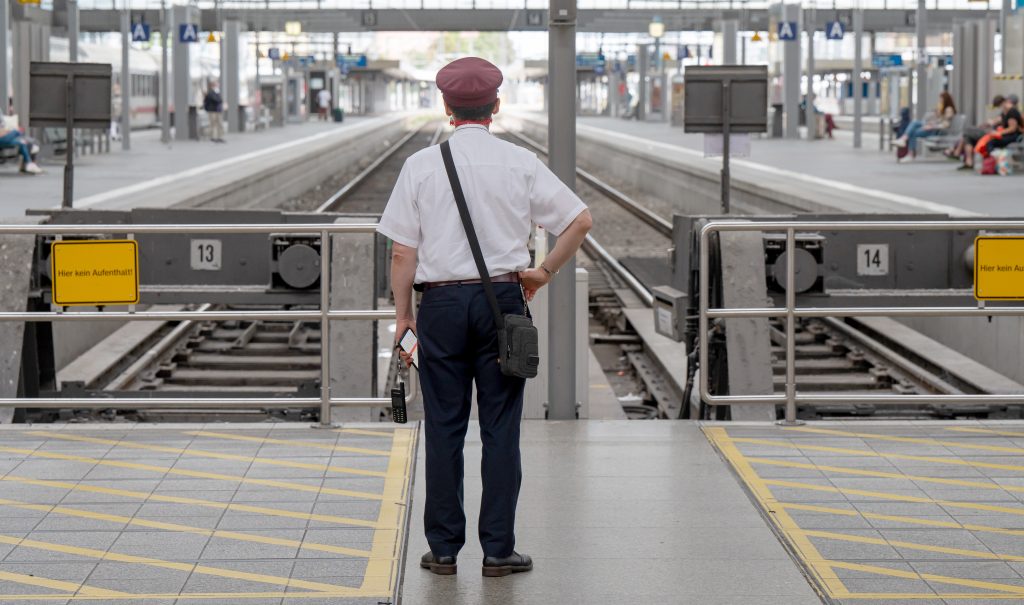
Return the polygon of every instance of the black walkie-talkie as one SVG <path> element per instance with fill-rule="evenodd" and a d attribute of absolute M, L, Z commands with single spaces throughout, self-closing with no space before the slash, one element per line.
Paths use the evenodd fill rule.
<path fill-rule="evenodd" d="M 403 381 L 399 381 L 397 386 L 391 390 L 391 400 L 392 416 L 393 422 L 400 424 L 407 424 L 406 396 L 405 385 Z"/>

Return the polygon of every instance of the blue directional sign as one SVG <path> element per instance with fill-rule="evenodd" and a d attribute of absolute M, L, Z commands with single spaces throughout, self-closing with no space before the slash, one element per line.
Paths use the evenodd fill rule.
<path fill-rule="evenodd" d="M 903 64 L 903 59 L 901 54 L 895 53 L 890 54 L 874 54 L 872 57 L 872 66 L 879 69 L 884 68 L 901 67 Z"/>
<path fill-rule="evenodd" d="M 845 25 L 840 21 L 834 21 L 826 23 L 825 31 L 827 39 L 832 40 L 842 40 L 845 33 Z"/>
<path fill-rule="evenodd" d="M 142 23 L 136 23 L 131 25 L 131 34 L 133 42 L 149 42 L 151 34 L 151 29 L 150 25 Z"/>
<path fill-rule="evenodd" d="M 281 56 L 280 48 L 272 47 L 268 49 L 267 57 L 273 60 L 280 60 Z"/>
<path fill-rule="evenodd" d="M 183 23 L 179 25 L 179 42 L 184 43 L 194 43 L 198 42 L 199 36 L 199 25 L 192 23 Z"/>
<path fill-rule="evenodd" d="M 368 60 L 365 54 L 357 55 L 336 54 L 336 64 L 341 69 L 349 69 L 353 67 L 366 68 L 368 64 Z"/>
<path fill-rule="evenodd" d="M 793 41 L 797 39 L 799 31 L 797 21 L 782 21 L 778 23 L 777 32 L 778 39 L 782 41 Z"/>

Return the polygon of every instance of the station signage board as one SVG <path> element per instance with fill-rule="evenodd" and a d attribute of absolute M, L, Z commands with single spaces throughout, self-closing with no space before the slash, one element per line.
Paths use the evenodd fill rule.
<path fill-rule="evenodd" d="M 796 21 L 780 21 L 777 26 L 777 36 L 780 41 L 794 41 L 798 38 L 799 30 L 798 25 Z"/>
<path fill-rule="evenodd" d="M 51 246 L 51 289 L 53 304 L 61 306 L 99 306 L 121 304 L 135 304 L 139 302 L 138 247 L 135 240 L 73 240 L 53 242 Z"/>
<path fill-rule="evenodd" d="M 974 270 L 974 295 L 977 300 L 1024 300 L 1024 237 L 1006 236 L 980 236 L 975 239 L 974 254 L 975 265 Z"/>
<path fill-rule="evenodd" d="M 151 26 L 144 23 L 136 23 L 131 25 L 131 34 L 133 42 L 146 42 L 150 41 L 151 33 Z"/>
<path fill-rule="evenodd" d="M 197 43 L 199 40 L 199 25 L 194 23 L 183 23 L 179 25 L 179 35 L 178 40 L 182 43 Z"/>
<path fill-rule="evenodd" d="M 843 22 L 837 20 L 826 23 L 825 31 L 827 39 L 832 40 L 843 40 L 845 33 L 845 27 Z"/>
<path fill-rule="evenodd" d="M 900 67 L 903 66 L 903 59 L 901 54 L 897 53 L 892 53 L 888 54 L 874 54 L 872 57 L 872 66 L 879 69 L 884 68 Z"/>
<path fill-rule="evenodd" d="M 366 54 L 356 55 L 337 54 L 335 58 L 337 66 L 344 69 L 353 67 L 362 68 L 366 68 L 368 65 L 368 60 Z"/>

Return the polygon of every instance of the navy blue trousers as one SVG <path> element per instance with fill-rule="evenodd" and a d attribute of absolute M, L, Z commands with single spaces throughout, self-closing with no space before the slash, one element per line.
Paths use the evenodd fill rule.
<path fill-rule="evenodd" d="M 482 499 L 478 530 L 484 556 L 510 556 L 515 545 L 514 528 L 516 507 L 522 477 L 519 442 L 525 379 L 503 376 L 497 362 L 497 338 L 493 315 L 481 285 L 454 285 L 429 289 L 423 295 L 417 319 L 418 336 L 420 341 L 418 362 L 425 409 L 426 494 L 424 520 L 426 537 L 433 553 L 438 556 L 456 556 L 464 544 L 466 519 L 463 504 L 464 459 L 463 449 L 471 408 L 472 386 L 476 382 L 482 449 Z M 493 284 L 503 313 L 523 313 L 523 303 L 519 284 Z"/>

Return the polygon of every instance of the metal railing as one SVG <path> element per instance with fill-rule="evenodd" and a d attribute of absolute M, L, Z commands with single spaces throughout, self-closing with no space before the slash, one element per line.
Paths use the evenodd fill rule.
<path fill-rule="evenodd" d="M 796 408 L 799 403 L 817 404 L 832 403 L 867 403 L 887 405 L 926 403 L 974 404 L 981 403 L 1011 404 L 1024 402 L 1024 394 L 979 394 L 891 395 L 805 393 L 797 391 L 795 364 L 795 326 L 797 318 L 824 317 L 967 317 L 1024 316 L 1024 306 L 1003 306 L 986 308 L 982 300 L 975 306 L 934 307 L 797 307 L 795 287 L 795 254 L 786 254 L 785 303 L 784 307 L 742 308 L 708 308 L 710 278 L 710 237 L 713 233 L 730 232 L 785 232 L 787 252 L 795 249 L 797 231 L 817 232 L 824 231 L 989 231 L 1024 230 L 1024 220 L 987 221 L 783 221 L 755 222 L 736 220 L 710 221 L 701 229 L 699 243 L 700 264 L 699 287 L 699 342 L 700 396 L 707 405 L 754 404 L 785 405 L 785 423 L 796 423 Z M 756 395 L 714 395 L 710 393 L 708 369 L 710 319 L 785 318 L 785 393 Z"/>
<path fill-rule="evenodd" d="M 208 305 L 192 311 L 136 311 L 132 306 L 126 311 L 65 311 L 60 309 L 36 312 L 0 311 L 0 322 L 18 321 L 33 322 L 100 320 L 139 321 L 177 321 L 276 320 L 320 322 L 321 338 L 320 397 L 217 397 L 195 398 L 159 397 L 102 397 L 0 398 L 0 407 L 121 409 L 198 408 L 225 408 L 251 406 L 269 408 L 320 407 L 320 424 L 331 424 L 331 408 L 335 406 L 360 407 L 390 407 L 392 399 L 381 397 L 332 397 L 330 390 L 330 322 L 337 320 L 356 320 L 371 321 L 395 319 L 395 309 L 367 309 L 343 310 L 330 308 L 330 236 L 337 234 L 371 234 L 376 232 L 376 223 L 305 224 L 73 225 L 0 225 L 0 235 L 30 235 L 77 236 L 107 234 L 121 234 L 131 239 L 137 234 L 250 234 L 255 233 L 278 234 L 282 233 L 319 235 L 321 239 L 320 290 L 320 308 L 312 310 L 208 310 Z M 406 401 L 414 400 L 417 390 L 414 373 L 410 373 L 411 388 Z M 376 363 L 376 350 L 372 362 Z"/>

